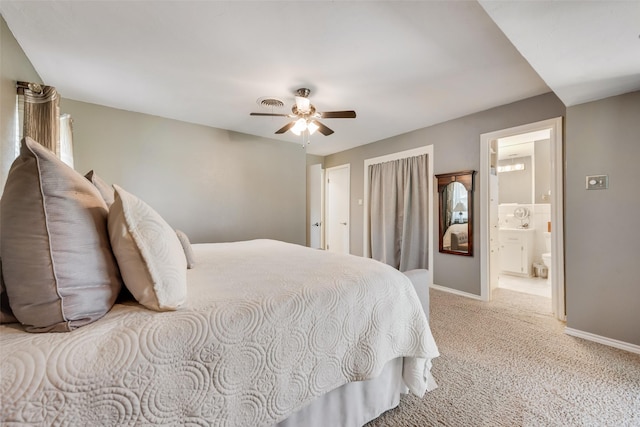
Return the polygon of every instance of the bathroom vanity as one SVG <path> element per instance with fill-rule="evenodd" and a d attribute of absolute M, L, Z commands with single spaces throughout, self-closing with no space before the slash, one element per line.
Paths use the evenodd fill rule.
<path fill-rule="evenodd" d="M 499 239 L 500 247 L 499 251 L 500 257 L 500 267 L 502 273 L 526 277 L 532 277 L 534 251 L 535 247 L 535 229 L 523 228 L 501 228 L 499 231 Z"/>

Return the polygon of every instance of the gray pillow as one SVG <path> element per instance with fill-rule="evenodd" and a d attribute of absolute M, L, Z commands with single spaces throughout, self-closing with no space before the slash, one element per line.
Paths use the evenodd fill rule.
<path fill-rule="evenodd" d="M 4 284 L 2 276 L 2 262 L 0 258 L 0 324 L 9 323 L 14 323 L 18 320 L 14 317 L 9 304 L 7 295 L 5 291 Z"/>
<path fill-rule="evenodd" d="M 108 184 L 99 176 L 91 169 L 85 176 L 98 190 L 106 203 L 108 208 L 114 203 L 114 191 L 112 187 Z"/>
<path fill-rule="evenodd" d="M 188 237 L 185 233 L 180 230 L 175 230 L 178 238 L 183 248 L 187 263 L 187 268 L 192 269 L 195 264 L 195 260 L 193 250 L 190 241 Z"/>
<path fill-rule="evenodd" d="M 69 331 L 99 319 L 111 309 L 121 287 L 120 275 L 110 246 L 107 228 L 107 206 L 99 192 L 88 180 L 57 158 L 53 153 L 30 138 L 22 140 L 21 153 L 11 167 L 0 204 L 2 233 L 0 255 L 3 261 L 5 286 L 13 313 L 29 332 Z"/>
<path fill-rule="evenodd" d="M 2 261 L 0 257 L 0 324 L 9 323 L 14 323 L 18 321 L 14 317 L 8 302 L 8 298 L 5 290 L 4 283 L 2 276 Z"/>

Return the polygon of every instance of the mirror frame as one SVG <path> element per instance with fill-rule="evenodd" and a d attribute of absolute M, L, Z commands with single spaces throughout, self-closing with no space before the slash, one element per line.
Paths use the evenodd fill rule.
<path fill-rule="evenodd" d="M 437 181 L 439 197 L 439 252 L 463 256 L 473 256 L 473 204 L 474 182 L 475 170 L 468 170 L 458 172 L 435 175 Z M 468 249 L 466 252 L 456 251 L 444 248 L 443 243 L 443 239 L 446 229 L 444 224 L 445 220 L 443 213 L 446 202 L 444 199 L 444 189 L 452 182 L 457 182 L 463 185 L 467 191 L 467 198 L 468 204 L 467 209 L 468 223 L 467 221 Z"/>

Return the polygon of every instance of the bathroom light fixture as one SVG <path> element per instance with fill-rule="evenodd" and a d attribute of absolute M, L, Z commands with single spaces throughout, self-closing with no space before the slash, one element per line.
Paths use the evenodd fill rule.
<path fill-rule="evenodd" d="M 518 163 L 514 164 L 498 166 L 497 171 L 499 173 L 505 172 L 520 171 L 525 170 L 525 164 L 523 163 Z"/>

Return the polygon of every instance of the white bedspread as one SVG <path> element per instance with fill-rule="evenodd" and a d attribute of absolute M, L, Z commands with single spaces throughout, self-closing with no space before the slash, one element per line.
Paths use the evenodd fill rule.
<path fill-rule="evenodd" d="M 103 319 L 69 333 L 27 334 L 18 325 L 0 326 L 0 362 L 1 424 L 26 423 L 49 425 L 193 425 L 256 426 L 273 424 L 321 394 L 348 382 L 375 377 L 389 360 L 404 355 L 403 377 L 411 391 L 419 395 L 436 386 L 429 372 L 430 360 L 439 354 L 416 294 L 408 278 L 386 265 L 360 257 L 340 255 L 269 240 L 232 243 L 194 245 L 196 264 L 188 273 L 188 306 L 176 312 L 153 312 L 133 303 L 116 305 Z"/>

